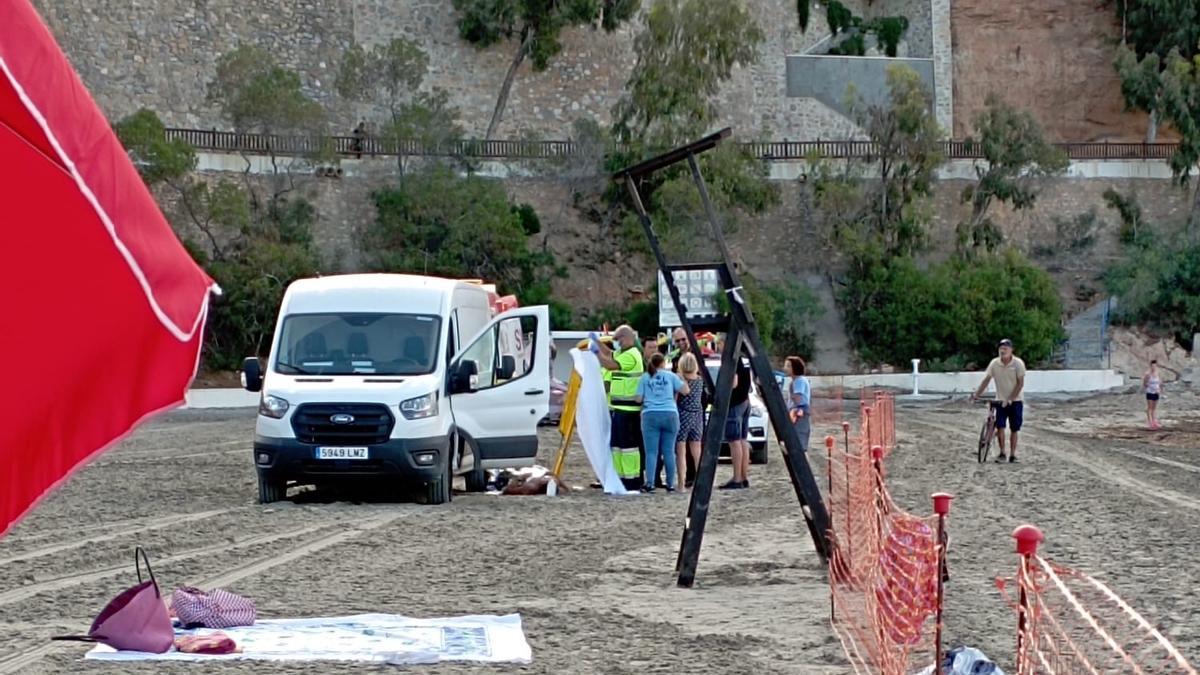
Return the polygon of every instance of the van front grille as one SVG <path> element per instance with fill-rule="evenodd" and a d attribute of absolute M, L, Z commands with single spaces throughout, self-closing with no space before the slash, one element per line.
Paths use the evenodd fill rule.
<path fill-rule="evenodd" d="M 291 423 L 297 439 L 303 443 L 319 445 L 362 446 L 386 442 L 390 437 L 395 420 L 388 408 L 381 404 L 306 403 L 298 406 L 292 417 Z"/>

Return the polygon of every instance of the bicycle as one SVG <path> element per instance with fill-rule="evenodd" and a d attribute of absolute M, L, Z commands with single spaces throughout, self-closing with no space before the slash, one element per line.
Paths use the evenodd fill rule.
<path fill-rule="evenodd" d="M 973 399 L 979 401 L 985 401 L 988 405 L 988 415 L 981 430 L 978 443 L 977 458 L 980 464 L 986 463 L 991 445 L 996 433 L 996 400 L 992 398 L 983 398 Z"/>

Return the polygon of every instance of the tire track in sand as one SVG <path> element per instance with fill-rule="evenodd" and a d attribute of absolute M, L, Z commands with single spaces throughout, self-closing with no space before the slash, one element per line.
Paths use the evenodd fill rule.
<path fill-rule="evenodd" d="M 349 528 L 315 538 L 292 548 L 286 552 L 269 554 L 249 563 L 235 567 L 219 574 L 191 582 L 194 586 L 210 588 L 229 585 L 267 570 L 341 543 L 372 530 L 382 527 L 398 519 L 401 514 L 391 513 L 356 523 Z M 66 647 L 60 643 L 46 642 L 0 657 L 0 674 L 16 673 L 37 662 L 57 649 Z M 255 538 L 223 547 L 227 549 L 293 537 L 300 533 L 336 526 L 336 523 L 305 528 L 281 534 Z M 107 570 L 61 578 L 58 582 L 74 578 L 76 583 L 85 583 L 79 577 L 97 575 L 101 578 L 126 570 L 126 565 L 111 571 Z M 184 559 L 210 553 L 202 550 L 160 559 L 159 563 Z M 3 595 L 0 595 L 0 604 L 4 603 Z"/>
<path fill-rule="evenodd" d="M 30 584 L 0 593 L 0 606 L 15 603 L 45 592 L 59 591 L 70 587 L 88 583 L 130 571 L 127 562 L 118 565 L 91 571 L 81 572 Z M 269 543 L 283 539 L 295 538 L 312 532 L 336 526 L 340 523 L 331 523 L 327 522 L 286 531 L 256 536 L 230 543 L 223 543 L 185 551 L 174 555 L 153 559 L 153 564 L 162 565 L 220 553 L 230 550 Z"/>
<path fill-rule="evenodd" d="M 1152 501 L 1164 500 L 1184 508 L 1200 511 L 1200 500 L 1161 486 L 1139 480 L 1133 477 L 1127 472 L 1097 457 L 1083 458 L 1078 451 L 1064 452 L 1048 445 L 1038 446 L 1037 452 L 1068 462 L 1088 471 L 1102 480 L 1135 494 L 1140 498 Z M 913 418 L 908 423 L 933 429 L 977 441 L 977 435 L 973 432 L 924 419 Z M 1030 427 L 1042 432 L 1054 434 L 1063 444 L 1078 447 L 1078 443 L 1073 440 L 1062 438 L 1062 434 L 1053 431 Z"/>
<path fill-rule="evenodd" d="M 230 508 L 189 514 L 184 514 L 160 518 L 150 524 L 113 531 L 65 543 L 52 545 L 16 554 L 9 557 L 0 559 L 0 566 L 15 562 L 41 557 L 84 546 L 88 544 L 107 541 L 141 532 L 169 527 L 182 523 L 206 519 L 229 512 Z"/>

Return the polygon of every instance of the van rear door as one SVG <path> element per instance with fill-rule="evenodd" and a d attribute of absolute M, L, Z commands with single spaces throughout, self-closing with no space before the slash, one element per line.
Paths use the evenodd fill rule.
<path fill-rule="evenodd" d="M 550 331 L 548 306 L 535 306 L 515 309 L 497 316 L 455 356 L 447 372 L 447 393 L 455 424 L 461 434 L 471 441 L 485 467 L 518 466 L 531 464 L 536 457 L 538 448 L 538 423 L 549 411 L 550 375 Z"/>

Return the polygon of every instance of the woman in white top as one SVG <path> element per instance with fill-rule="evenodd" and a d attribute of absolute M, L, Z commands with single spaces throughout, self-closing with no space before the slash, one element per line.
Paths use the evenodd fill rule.
<path fill-rule="evenodd" d="M 1149 370 L 1144 374 L 1142 382 L 1147 404 L 1146 417 L 1148 429 L 1158 429 L 1162 427 L 1157 419 L 1156 412 L 1158 402 L 1162 389 L 1162 380 L 1159 373 L 1156 360 L 1151 360 Z"/>

